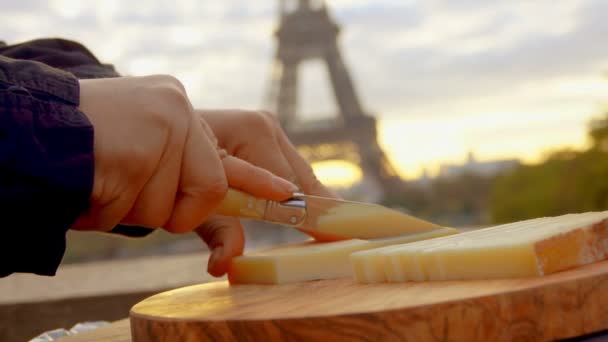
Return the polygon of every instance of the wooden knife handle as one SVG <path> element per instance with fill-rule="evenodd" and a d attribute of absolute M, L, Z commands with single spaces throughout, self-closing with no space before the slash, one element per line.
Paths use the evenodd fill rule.
<path fill-rule="evenodd" d="M 258 198 L 235 189 L 229 189 L 222 201 L 216 209 L 216 214 L 242 218 L 263 219 L 267 202 L 267 200 Z"/>

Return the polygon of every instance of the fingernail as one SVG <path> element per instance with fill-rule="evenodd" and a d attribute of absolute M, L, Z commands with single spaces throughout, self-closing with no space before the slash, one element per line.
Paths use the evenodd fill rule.
<path fill-rule="evenodd" d="M 298 191 L 299 189 L 297 186 L 290 182 L 282 178 L 278 177 L 274 177 L 273 182 L 273 186 L 275 190 L 282 192 L 286 192 L 293 193 Z"/>

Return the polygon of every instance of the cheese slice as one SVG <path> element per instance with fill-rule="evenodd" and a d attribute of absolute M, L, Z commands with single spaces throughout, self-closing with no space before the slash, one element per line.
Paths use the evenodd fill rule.
<path fill-rule="evenodd" d="M 405 274 L 408 274 L 409 278 L 420 278 L 423 271 L 416 258 L 416 254 L 411 255 L 409 259 L 400 260 L 399 255 L 391 252 L 403 249 L 404 245 L 392 245 L 387 247 L 374 249 L 353 253 L 350 258 L 357 280 L 366 283 L 375 283 L 388 281 L 391 282 L 403 282 Z M 437 244 L 441 244 L 453 240 L 456 236 L 450 238 L 446 237 L 432 240 Z M 415 249 L 420 243 L 414 242 L 410 244 Z M 476 231 L 477 233 L 489 231 L 485 229 Z M 426 246 L 434 246 L 435 244 L 429 242 Z M 464 234 L 470 237 L 470 233 L 463 233 L 457 236 Z M 357 274 L 361 275 L 365 274 L 368 276 L 357 276 Z"/>
<path fill-rule="evenodd" d="M 441 228 L 441 226 L 405 214 L 399 211 L 391 209 L 378 205 L 363 205 L 348 202 L 332 207 L 328 210 L 318 217 L 317 225 L 315 231 L 306 231 L 310 234 L 323 234 L 337 236 L 351 236 L 352 232 L 356 232 L 359 238 L 368 240 L 392 236 L 399 236 L 432 231 Z M 379 222 L 383 222 L 381 226 L 376 225 Z M 327 241 L 322 239 L 318 241 Z M 305 232 L 306 228 L 302 228 Z"/>
<path fill-rule="evenodd" d="M 608 255 L 608 211 L 606 212 L 592 212 L 540 218 L 496 226 L 449 236 L 397 246 L 393 246 L 358 252 L 351 255 L 352 266 L 359 269 L 353 276 L 360 283 L 450 280 L 485 279 L 542 276 L 606 259 Z M 376 275 L 373 277 L 364 277 L 366 273 Z"/>
<path fill-rule="evenodd" d="M 333 242 L 317 242 L 312 240 L 290 246 L 275 248 L 264 251 L 260 251 L 233 258 L 228 273 L 228 279 L 231 284 L 277 284 L 325 279 L 332 279 L 352 276 L 352 270 L 348 255 L 354 252 L 396 244 L 401 245 L 405 243 L 440 237 L 460 233 L 455 229 L 445 227 L 421 233 L 404 235 L 395 237 L 366 240 L 355 239 Z"/>

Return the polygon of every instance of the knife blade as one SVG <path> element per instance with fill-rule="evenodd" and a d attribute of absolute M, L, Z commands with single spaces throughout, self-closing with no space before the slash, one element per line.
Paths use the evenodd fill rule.
<path fill-rule="evenodd" d="M 360 239 L 368 239 L 390 237 L 424 232 L 441 228 L 441 226 L 377 204 L 351 201 L 307 195 L 298 193 L 285 201 L 279 202 L 258 198 L 243 192 L 231 188 L 216 210 L 217 214 L 242 218 L 246 218 L 294 227 L 312 236 L 321 241 L 331 241 L 355 238 Z"/>

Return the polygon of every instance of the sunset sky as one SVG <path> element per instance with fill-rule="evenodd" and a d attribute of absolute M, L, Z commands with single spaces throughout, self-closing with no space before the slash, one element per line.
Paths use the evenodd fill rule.
<path fill-rule="evenodd" d="M 482 160 L 517 157 L 533 163 L 548 150 L 568 146 L 579 148 L 586 144 L 585 130 L 588 120 L 605 109 L 608 98 L 608 0 L 485 1 L 479 0 L 337 0 L 328 2 L 334 16 L 343 27 L 340 44 L 365 109 L 379 119 L 380 142 L 399 171 L 407 178 L 417 177 L 425 167 L 434 173 L 441 162 L 462 162 L 470 149 Z M 114 64 L 123 75 L 173 74 L 184 83 L 195 106 L 202 108 L 233 108 L 256 109 L 261 106 L 269 79 L 274 44 L 271 35 L 276 23 L 276 1 L 202 0 L 144 1 L 0 0 L 0 39 L 10 44 L 38 37 L 60 37 L 77 40 L 89 47 L 104 62 Z M 334 104 L 320 64 L 310 63 L 304 67 L 302 111 L 311 117 L 333 112 Z"/>

